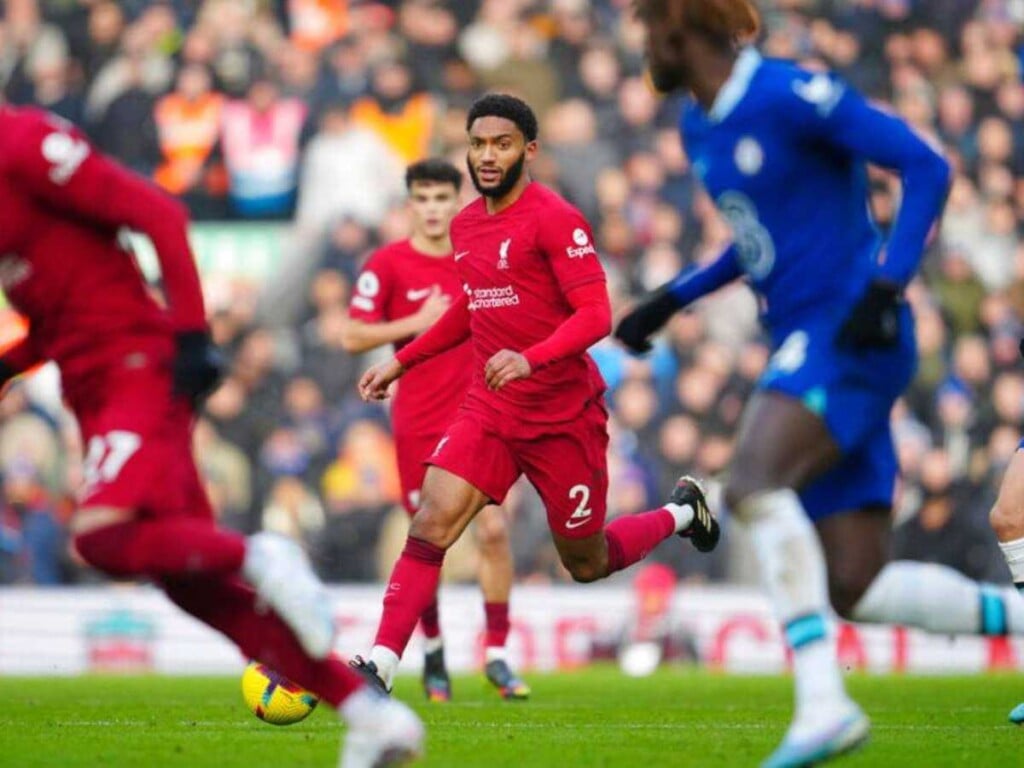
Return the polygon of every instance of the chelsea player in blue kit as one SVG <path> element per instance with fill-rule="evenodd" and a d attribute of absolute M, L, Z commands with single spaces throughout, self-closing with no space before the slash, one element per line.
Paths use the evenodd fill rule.
<path fill-rule="evenodd" d="M 772 768 L 808 765 L 853 749 L 868 738 L 869 720 L 846 693 L 836 657 L 832 610 L 859 621 L 906 624 L 938 632 L 999 634 L 1024 631 L 1024 603 L 1012 589 L 977 584 L 948 568 L 929 564 L 887 561 L 891 501 L 898 469 L 889 426 L 890 410 L 917 366 L 912 318 L 901 292 L 917 270 L 927 237 L 941 211 L 949 187 L 950 169 L 945 159 L 898 118 L 875 107 L 832 75 L 804 70 L 788 62 L 766 59 L 742 43 L 756 36 L 760 19 L 750 0 L 634 0 L 635 11 L 645 27 L 649 76 L 659 92 L 687 91 L 680 130 L 693 167 L 733 230 L 734 243 L 707 267 L 685 271 L 624 317 L 614 335 L 635 352 L 650 349 L 649 338 L 679 309 L 744 275 L 762 300 L 762 319 L 774 345 L 770 363 L 744 412 L 725 496 L 738 522 L 750 530 L 767 589 L 793 657 L 796 697 L 795 716 L 783 742 L 763 765 Z M 868 210 L 867 161 L 899 172 L 903 187 L 902 205 L 888 238 L 882 239 Z"/>

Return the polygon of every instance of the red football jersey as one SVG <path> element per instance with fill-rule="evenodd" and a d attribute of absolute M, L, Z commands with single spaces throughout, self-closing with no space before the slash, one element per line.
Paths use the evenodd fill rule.
<path fill-rule="evenodd" d="M 482 401 L 516 419 L 531 422 L 559 422 L 577 417 L 588 400 L 603 392 L 606 387 L 592 359 L 586 353 L 555 362 L 493 393 L 486 386 L 483 373 L 487 360 L 502 348 L 520 352 L 548 337 L 574 312 L 564 296 L 574 288 L 606 279 L 596 251 L 590 226 L 581 213 L 557 194 L 533 181 L 514 204 L 494 215 L 488 214 L 483 197 L 469 204 L 453 220 L 451 229 L 454 257 L 469 300 L 471 336 L 475 359 L 468 402 Z"/>
<path fill-rule="evenodd" d="M 39 110 L 2 107 L 0 111 L 0 285 L 13 306 L 29 320 L 29 337 L 17 355 L 22 366 L 52 358 L 60 366 L 67 390 L 97 365 L 114 360 L 142 336 L 170 340 L 171 331 L 206 327 L 198 276 L 185 235 L 186 216 L 183 207 L 152 185 L 94 151 L 82 133 L 62 119 Z M 122 226 L 147 233 L 156 246 L 170 309 L 165 311 L 151 298 L 132 254 L 122 247 L 119 233 Z"/>
<path fill-rule="evenodd" d="M 451 256 L 434 257 L 417 252 L 407 239 L 383 247 L 370 257 L 359 276 L 349 310 L 351 318 L 367 322 L 387 322 L 401 319 L 417 312 L 436 284 L 447 297 L 454 298 L 463 290 L 455 263 Z M 448 427 L 469 386 L 473 359 L 471 346 L 468 341 L 411 369 L 399 381 L 393 404 L 392 417 L 396 434 L 439 435 Z M 409 342 L 411 338 L 395 343 L 396 351 Z"/>

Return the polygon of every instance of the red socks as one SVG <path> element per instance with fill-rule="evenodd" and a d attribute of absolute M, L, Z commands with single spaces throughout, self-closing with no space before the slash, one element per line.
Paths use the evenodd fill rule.
<path fill-rule="evenodd" d="M 383 601 L 383 613 L 374 644 L 389 648 L 400 657 L 403 653 L 417 622 L 431 603 L 435 601 L 445 550 L 423 540 L 409 537 L 403 551 L 392 572 Z"/>
<path fill-rule="evenodd" d="M 439 637 L 440 633 L 438 601 L 435 594 L 434 599 L 421 614 L 420 621 L 420 625 L 426 638 L 431 639 Z"/>
<path fill-rule="evenodd" d="M 234 573 L 241 569 L 245 554 L 245 538 L 239 534 L 217 528 L 212 520 L 200 518 L 175 518 L 150 520 L 133 520 L 100 528 L 77 536 L 74 541 L 77 550 L 88 563 L 112 577 L 154 577 Z"/>
<path fill-rule="evenodd" d="M 244 656 L 262 662 L 296 683 L 316 694 L 335 707 L 363 684 L 362 678 L 334 655 L 322 660 L 315 660 L 306 655 L 291 631 L 273 612 L 255 610 L 255 592 L 237 576 L 214 575 L 205 577 L 165 579 L 162 584 L 169 598 L 185 611 L 221 632 L 237 644 Z"/>
<path fill-rule="evenodd" d="M 485 602 L 484 606 L 485 612 L 485 646 L 489 648 L 494 647 L 505 647 L 510 628 L 509 613 L 509 604 L 505 602 L 498 603 Z"/>
<path fill-rule="evenodd" d="M 618 517 L 606 526 L 605 533 L 608 550 L 608 574 L 621 570 L 643 559 L 660 542 L 675 532 L 675 520 L 670 512 L 662 508 L 641 513 Z"/>

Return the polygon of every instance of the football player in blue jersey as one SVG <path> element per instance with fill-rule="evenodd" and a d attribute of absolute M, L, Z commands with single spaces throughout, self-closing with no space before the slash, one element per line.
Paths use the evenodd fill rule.
<path fill-rule="evenodd" d="M 614 335 L 634 351 L 647 351 L 650 337 L 679 309 L 744 275 L 762 300 L 762 320 L 772 339 L 773 356 L 743 415 L 725 498 L 739 523 L 750 530 L 768 592 L 793 657 L 796 694 L 795 717 L 782 743 L 764 764 L 771 768 L 807 765 L 853 749 L 868 738 L 869 720 L 846 693 L 837 661 L 831 608 L 858 621 L 907 624 L 938 632 L 999 634 L 1024 631 L 1024 603 L 1013 589 L 977 584 L 944 566 L 887 561 L 891 501 L 898 469 L 889 424 L 891 406 L 910 381 L 916 366 L 913 320 L 902 291 L 916 271 L 930 231 L 942 209 L 951 177 L 948 162 L 900 119 L 870 103 L 834 76 L 763 57 L 747 43 L 758 34 L 759 16 L 750 0 L 634 0 L 634 8 L 645 27 L 649 75 L 658 91 L 687 93 L 679 128 L 693 167 L 733 230 L 733 243 L 709 266 L 682 272 L 623 318 Z M 866 166 L 870 162 L 900 173 L 903 201 L 887 239 L 870 219 Z"/>

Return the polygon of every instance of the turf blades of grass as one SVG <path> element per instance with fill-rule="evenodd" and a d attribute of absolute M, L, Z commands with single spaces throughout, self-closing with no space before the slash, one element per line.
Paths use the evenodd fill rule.
<path fill-rule="evenodd" d="M 670 669 L 644 679 L 624 678 L 613 668 L 599 667 L 573 673 L 528 676 L 534 692 L 531 702 L 502 702 L 479 676 L 456 677 L 453 703 L 427 706 L 414 678 L 399 678 L 396 695 L 413 704 L 426 720 L 429 734 L 427 768 L 668 768 L 754 766 L 778 743 L 790 717 L 791 687 L 787 678 L 729 676 Z M 0 766 L 82 768 L 97 766 L 153 768 L 327 768 L 336 764 L 341 729 L 331 709 L 321 706 L 306 722 L 279 728 L 258 721 L 243 707 L 235 678 L 84 677 L 80 678 L 0 678 Z M 1024 680 L 1011 675 L 967 677 L 850 677 L 850 690 L 874 719 L 873 743 L 862 752 L 836 764 L 853 768 L 868 766 L 1007 766 L 1024 764 L 1024 731 L 1006 723 L 1006 712 L 1024 698 Z"/>

